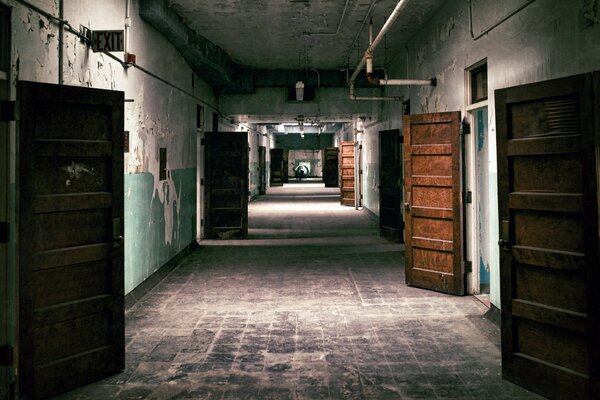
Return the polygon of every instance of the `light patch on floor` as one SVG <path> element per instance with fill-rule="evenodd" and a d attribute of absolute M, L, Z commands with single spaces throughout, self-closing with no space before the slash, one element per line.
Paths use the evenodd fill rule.
<path fill-rule="evenodd" d="M 122 373 L 64 395 L 57 399 L 447 399 L 536 399 L 540 397 L 501 380 L 499 330 L 483 316 L 487 308 L 471 296 L 457 297 L 409 287 L 404 284 L 404 246 L 379 239 L 377 226 L 367 213 L 339 205 L 334 190 L 298 184 L 269 190 L 269 194 L 250 204 L 250 235 L 247 241 L 202 241 L 200 248 L 126 313 L 126 370 Z"/>

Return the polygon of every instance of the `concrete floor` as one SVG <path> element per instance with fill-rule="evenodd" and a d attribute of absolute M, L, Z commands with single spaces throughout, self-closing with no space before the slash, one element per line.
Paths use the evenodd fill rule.
<path fill-rule="evenodd" d="M 501 380 L 498 328 L 482 316 L 488 308 L 472 296 L 455 297 L 409 287 L 404 284 L 403 246 L 379 239 L 377 224 L 364 212 L 340 206 L 337 189 L 325 189 L 320 185 L 304 183 L 269 189 L 268 194 L 250 205 L 250 231 L 248 241 L 203 241 L 200 248 L 126 314 L 127 367 L 123 373 L 58 397 L 62 399 L 326 399 L 538 399 L 536 395 Z"/>

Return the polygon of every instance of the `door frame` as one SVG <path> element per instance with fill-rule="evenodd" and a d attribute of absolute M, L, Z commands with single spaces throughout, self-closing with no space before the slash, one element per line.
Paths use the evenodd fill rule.
<path fill-rule="evenodd" d="M 481 221 L 477 211 L 477 204 L 479 203 L 478 188 L 479 182 L 477 178 L 477 167 L 476 163 L 477 157 L 476 118 L 476 112 L 483 109 L 487 109 L 489 114 L 488 102 L 486 101 L 475 103 L 466 107 L 465 118 L 464 122 L 468 124 L 471 134 L 463 135 L 464 157 L 464 182 L 463 184 L 465 196 L 469 191 L 471 194 L 471 202 L 464 201 L 464 223 L 465 231 L 464 235 L 465 241 L 464 245 L 465 249 L 466 260 L 470 260 L 472 266 L 471 271 L 465 273 L 466 287 L 466 294 L 480 294 L 480 272 L 479 268 L 480 250 L 480 245 L 478 237 L 478 227 Z M 487 221 L 492 224 L 491 218 Z"/>
<path fill-rule="evenodd" d="M 6 223 L 8 237 L 6 243 L 0 243 L 0 345 L 12 345 L 11 340 L 15 333 L 10 331 L 14 324 L 9 307 L 11 293 L 14 293 L 12 281 L 11 283 L 9 268 L 15 268 L 9 264 L 9 247 L 14 245 L 14 241 L 10 237 L 10 205 L 11 159 L 11 138 L 14 131 L 14 124 L 4 120 L 0 124 L 0 222 Z M 10 86 L 11 76 L 10 72 L 11 48 L 10 26 L 12 21 L 11 16 L 11 9 L 0 3 L 3 25 L 7 28 L 4 32 L 0 32 L 0 49 L 7 49 L 6 60 L 0 60 L 7 64 L 0 63 L 0 101 L 7 101 L 11 99 Z M 0 371 L 0 398 L 9 398 L 12 368 L 1 366 Z"/>

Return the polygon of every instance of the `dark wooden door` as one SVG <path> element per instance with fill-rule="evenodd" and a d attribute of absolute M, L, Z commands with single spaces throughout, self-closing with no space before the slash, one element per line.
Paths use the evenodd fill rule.
<path fill-rule="evenodd" d="M 284 166 L 283 151 L 283 149 L 270 149 L 270 187 L 279 186 L 283 186 L 284 180 L 284 167 L 287 172 L 287 162 Z"/>
<path fill-rule="evenodd" d="M 462 214 L 461 191 L 460 112 L 447 112 L 434 114 L 408 115 L 404 117 L 404 140 L 405 230 L 406 280 L 407 284 L 437 291 L 455 294 L 464 294 L 464 281 L 462 239 Z"/>
<path fill-rule="evenodd" d="M 503 375 L 506 379 L 551 398 L 560 399 L 600 399 L 600 280 L 598 234 L 597 154 L 599 130 L 600 98 L 595 92 L 595 110 L 592 74 L 583 75 L 499 90 L 495 92 L 497 131 L 499 201 L 501 227 L 501 249 L 502 355 Z M 600 87 L 596 73 L 596 91 Z"/>
<path fill-rule="evenodd" d="M 282 152 L 282 182 L 284 183 L 288 183 L 289 181 L 289 150 L 287 149 L 283 149 Z"/>
<path fill-rule="evenodd" d="M 207 132 L 205 136 L 205 156 L 206 182 L 205 209 L 206 217 L 205 230 L 207 238 L 219 238 L 223 239 L 236 238 L 246 238 L 248 231 L 248 141 L 246 132 Z"/>
<path fill-rule="evenodd" d="M 18 375 L 21 397 L 26 399 L 43 398 L 118 372 L 124 368 L 123 183 L 123 152 L 124 96 L 121 92 L 27 82 L 19 82 L 18 97 L 20 104 L 18 179 L 19 316 Z"/>
<path fill-rule="evenodd" d="M 340 187 L 341 197 L 340 195 L 341 205 L 350 206 L 355 206 L 355 170 L 354 166 L 355 148 L 354 142 L 341 142 L 340 145 Z"/>
<path fill-rule="evenodd" d="M 266 195 L 266 146 L 258 146 L 258 154 L 259 182 L 258 187 L 259 195 Z"/>
<path fill-rule="evenodd" d="M 404 225 L 402 211 L 403 209 L 402 204 L 403 200 L 402 195 L 402 147 L 403 137 L 400 131 L 396 129 L 394 130 L 379 131 L 379 178 L 380 232 L 381 236 L 397 242 L 403 242 L 403 235 Z"/>
<path fill-rule="evenodd" d="M 323 178 L 325 187 L 339 187 L 338 158 L 339 149 L 334 147 L 335 148 L 327 148 L 323 150 L 323 160 L 324 158 L 323 167 Z"/>

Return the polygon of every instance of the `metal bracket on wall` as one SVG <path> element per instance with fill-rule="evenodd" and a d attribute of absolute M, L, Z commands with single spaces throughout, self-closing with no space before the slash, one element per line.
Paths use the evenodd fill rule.
<path fill-rule="evenodd" d="M 461 134 L 463 135 L 467 135 L 471 133 L 470 126 L 469 122 L 465 119 L 464 119 L 461 124 Z"/>
<path fill-rule="evenodd" d="M 465 261 L 464 264 L 464 272 L 467 273 L 471 273 L 472 271 L 472 261 Z"/>
<path fill-rule="evenodd" d="M 472 202 L 472 191 L 466 191 L 466 198 L 465 200 L 467 204 L 473 203 Z"/>

